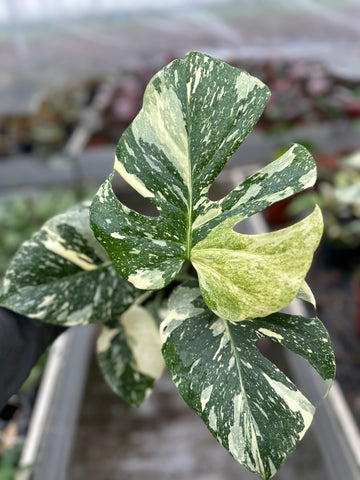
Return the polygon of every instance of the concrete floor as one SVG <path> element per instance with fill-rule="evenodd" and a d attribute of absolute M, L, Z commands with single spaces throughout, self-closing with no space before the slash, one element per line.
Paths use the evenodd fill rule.
<path fill-rule="evenodd" d="M 69 480 L 176 480 L 260 480 L 257 476 L 250 473 L 233 459 L 217 442 L 211 435 L 198 415 L 183 402 L 167 373 L 160 381 L 151 397 L 139 409 L 130 407 L 114 394 L 105 383 L 94 362 L 88 381 L 73 450 L 73 456 L 68 475 Z M 296 450 L 273 478 L 277 480 L 324 480 L 328 478 L 323 459 L 311 428 Z"/>

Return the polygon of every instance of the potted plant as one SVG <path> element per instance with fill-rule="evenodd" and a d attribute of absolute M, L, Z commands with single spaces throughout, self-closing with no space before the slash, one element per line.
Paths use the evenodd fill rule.
<path fill-rule="evenodd" d="M 259 352 L 256 344 L 260 338 L 270 338 L 305 358 L 321 376 L 329 390 L 335 371 L 335 362 L 328 334 L 319 319 L 287 314 L 279 311 L 297 296 L 313 303 L 313 295 L 304 280 L 322 233 L 322 216 L 318 207 L 304 220 L 280 231 L 255 235 L 244 235 L 233 232 L 235 225 L 271 204 L 313 185 L 316 179 L 316 166 L 309 152 L 301 145 L 294 145 L 276 160 L 249 178 L 221 200 L 210 201 L 207 194 L 210 186 L 233 153 L 255 125 L 269 97 L 269 91 L 264 84 L 247 73 L 201 53 L 191 52 L 182 60 L 175 60 L 153 77 L 146 90 L 142 109 L 119 141 L 113 172 L 100 188 L 92 202 L 79 205 L 51 219 L 17 251 L 5 275 L 0 295 L 0 304 L 32 318 L 68 326 L 100 322 L 104 324 L 98 343 L 98 360 L 105 377 L 115 391 L 131 404 L 138 405 L 149 395 L 166 364 L 182 397 L 202 417 L 210 431 L 235 459 L 264 479 L 272 477 L 301 439 L 311 423 L 316 408 L 279 369 Z M 151 217 L 140 214 L 119 202 L 112 187 L 113 176 L 118 174 L 155 207 L 159 215 Z"/>

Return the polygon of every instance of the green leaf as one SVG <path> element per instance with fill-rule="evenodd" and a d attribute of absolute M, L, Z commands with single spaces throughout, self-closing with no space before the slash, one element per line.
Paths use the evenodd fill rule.
<path fill-rule="evenodd" d="M 47 322 L 70 326 L 98 322 L 105 322 L 124 312 L 142 292 L 136 289 L 117 274 L 104 250 L 94 237 L 89 225 L 89 205 L 80 205 L 50 219 L 44 226 L 27 241 L 22 244 L 10 264 L 3 281 L 0 301 L 0 305 L 27 316 Z"/>
<path fill-rule="evenodd" d="M 206 196 L 209 188 L 227 161 L 252 129 L 261 114 L 269 95 L 267 87 L 249 74 L 203 54 L 193 52 L 188 54 L 185 60 L 176 60 L 160 71 L 151 81 L 146 90 L 141 111 L 119 141 L 114 168 L 132 187 L 156 206 L 160 217 L 146 217 L 127 208 L 116 199 L 111 184 L 112 175 L 101 187 L 91 206 L 91 224 L 97 238 L 107 251 L 116 268 L 122 276 L 141 289 L 158 289 L 170 283 L 190 254 L 190 250 L 193 244 L 192 231 L 193 222 L 213 204 Z"/>
<path fill-rule="evenodd" d="M 192 249 L 191 260 L 198 274 L 201 292 L 209 308 L 221 317 L 234 321 L 239 321 L 270 314 L 287 306 L 296 296 L 311 265 L 313 254 L 319 243 L 322 234 L 323 224 L 320 210 L 317 206 L 313 213 L 300 222 L 287 228 L 274 232 L 257 235 L 244 235 L 233 231 L 234 225 L 243 219 L 239 217 L 232 217 L 218 226 L 203 240 Z"/>
<path fill-rule="evenodd" d="M 286 347 L 306 359 L 322 377 L 329 389 L 335 375 L 335 362 L 328 334 L 318 318 L 307 318 L 279 313 L 234 324 L 218 317 L 208 309 L 198 289 L 196 281 L 180 285 L 173 293 L 169 301 L 169 313 L 161 326 L 164 358 L 183 399 L 198 412 L 211 432 L 236 460 L 265 480 L 271 478 L 296 446 L 311 424 L 315 408 L 280 370 L 260 353 L 257 347 L 258 339 L 268 338 Z"/>
<path fill-rule="evenodd" d="M 222 244 L 226 245 L 225 233 L 230 233 L 234 224 L 276 202 L 314 184 L 316 177 L 316 164 L 304 147 L 295 145 L 279 158 L 251 177 L 221 200 L 213 202 L 208 197 L 208 189 L 227 161 L 254 126 L 261 113 L 269 95 L 268 89 L 258 80 L 244 72 L 205 55 L 192 52 L 183 60 L 176 60 L 159 72 L 149 84 L 145 92 L 143 108 L 119 141 L 114 168 L 129 184 L 156 206 L 159 212 L 159 217 L 147 217 L 131 210 L 120 203 L 113 192 L 111 182 L 112 176 L 102 185 L 91 206 L 91 224 L 97 238 L 107 251 L 117 271 L 126 279 L 141 289 L 159 289 L 171 282 L 180 270 L 185 260 L 191 258 L 199 272 L 199 249 L 202 241 L 207 242 L 221 231 L 224 235 Z M 232 291 L 222 300 L 226 304 L 232 296 L 228 314 L 224 309 L 216 310 L 221 315 L 233 320 L 243 319 L 275 311 L 289 303 L 296 295 L 309 267 L 309 254 L 299 249 L 295 278 L 289 278 L 289 287 L 284 286 L 274 295 L 253 311 L 254 301 L 236 299 Z M 207 270 L 201 272 L 201 288 L 212 309 L 216 292 L 206 291 L 205 285 L 218 286 Z M 267 268 L 280 283 L 284 275 L 283 270 L 275 272 L 280 260 L 271 262 Z M 268 278 L 263 275 L 257 280 L 256 275 L 261 274 L 259 267 L 251 281 L 261 287 Z M 243 313 L 238 307 L 244 307 L 244 301 L 248 304 Z"/>
<path fill-rule="evenodd" d="M 122 315 L 120 321 L 116 325 L 104 326 L 97 343 L 97 355 L 99 365 L 107 382 L 114 391 L 126 401 L 132 405 L 139 406 L 150 393 L 155 382 L 160 378 L 165 366 L 161 351 L 161 344 L 158 325 L 156 320 L 147 309 L 139 306 L 133 306 Z"/>

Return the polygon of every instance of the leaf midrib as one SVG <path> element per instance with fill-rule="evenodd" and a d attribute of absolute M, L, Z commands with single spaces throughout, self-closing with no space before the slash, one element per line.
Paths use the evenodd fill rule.
<path fill-rule="evenodd" d="M 246 390 L 245 390 L 242 376 L 242 372 L 240 364 L 240 360 L 238 352 L 236 346 L 234 338 L 231 331 L 229 323 L 227 320 L 223 319 L 225 326 L 227 332 L 229 336 L 231 346 L 231 350 L 235 359 L 235 361 L 237 368 L 240 383 L 241 391 L 243 395 L 243 399 L 245 402 L 248 410 L 249 410 L 251 416 L 251 413 L 248 401 L 247 395 L 245 395 Z"/>
<path fill-rule="evenodd" d="M 229 322 L 227 320 L 223 319 L 225 323 L 225 327 L 227 332 L 229 336 L 231 346 L 231 350 L 235 359 L 235 361 L 238 373 L 241 391 L 242 395 L 242 399 L 247 408 L 248 414 L 251 419 L 252 424 L 254 424 L 254 420 L 246 392 L 243 381 L 242 372 L 239 355 L 237 350 L 234 338 L 232 334 Z"/>
<path fill-rule="evenodd" d="M 186 258 L 190 259 L 191 248 L 192 244 L 192 221 L 193 199 L 193 184 L 192 165 L 190 155 L 190 130 L 187 133 L 187 154 L 189 174 L 189 181 L 188 190 L 189 192 L 188 209 L 187 236 L 186 241 Z M 189 107 L 191 95 L 191 91 L 189 95 L 186 82 L 186 100 L 187 98 L 186 107 L 186 122 L 189 126 L 189 116 L 190 114 Z M 187 72 L 190 78 L 189 66 L 187 63 Z M 189 79 L 190 86 L 191 88 L 191 82 Z"/>

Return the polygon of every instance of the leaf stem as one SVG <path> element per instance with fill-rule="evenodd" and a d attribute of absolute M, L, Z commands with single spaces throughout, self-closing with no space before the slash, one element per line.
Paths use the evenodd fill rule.
<path fill-rule="evenodd" d="M 138 297 L 133 303 L 133 305 L 138 306 L 142 304 L 156 292 L 153 291 L 146 291 L 146 292 Z"/>
<path fill-rule="evenodd" d="M 192 267 L 191 261 L 187 260 L 183 263 L 183 265 L 180 271 L 176 276 L 174 280 L 176 281 L 180 281 L 193 280 L 194 278 L 189 271 Z"/>

